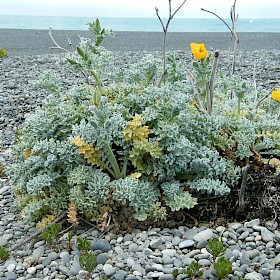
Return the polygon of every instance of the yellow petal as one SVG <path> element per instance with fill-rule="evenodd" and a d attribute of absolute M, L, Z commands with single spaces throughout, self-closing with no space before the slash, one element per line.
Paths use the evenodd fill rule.
<path fill-rule="evenodd" d="M 272 93 L 271 97 L 277 101 L 280 102 L 280 88 L 276 89 L 278 90 L 272 91 Z"/>

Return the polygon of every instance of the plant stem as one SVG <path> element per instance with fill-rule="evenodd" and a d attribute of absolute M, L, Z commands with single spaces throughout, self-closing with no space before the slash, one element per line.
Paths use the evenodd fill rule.
<path fill-rule="evenodd" d="M 108 158 L 111 165 L 114 171 L 115 179 L 119 179 L 122 178 L 122 177 L 118 163 L 109 144 L 106 144 L 105 147 L 106 151 L 107 149 L 108 154 Z"/>
<path fill-rule="evenodd" d="M 241 97 L 238 97 L 238 115 L 240 115 L 241 107 Z"/>
<path fill-rule="evenodd" d="M 126 177 L 128 162 L 128 155 L 124 161 L 122 171 L 122 178 L 125 178 Z"/>
<path fill-rule="evenodd" d="M 167 34 L 168 28 L 171 21 L 174 17 L 176 13 L 180 10 L 183 5 L 185 4 L 186 0 L 183 1 L 180 6 L 176 9 L 174 13 L 172 14 L 171 0 L 167 0 L 169 1 L 169 16 L 166 24 L 165 26 L 159 14 L 159 9 L 156 7 L 155 6 L 156 14 L 162 26 L 163 32 L 164 32 L 163 37 L 163 71 L 161 77 L 159 81 L 158 85 L 159 87 L 164 80 L 165 80 L 166 70 L 166 50 Z"/>
<path fill-rule="evenodd" d="M 207 111 L 210 116 L 212 112 L 213 99 L 214 81 L 215 76 L 216 72 L 218 59 L 219 55 L 219 52 L 215 52 L 213 65 L 212 67 L 210 81 L 207 81 L 206 86 L 206 93 L 207 107 Z"/>

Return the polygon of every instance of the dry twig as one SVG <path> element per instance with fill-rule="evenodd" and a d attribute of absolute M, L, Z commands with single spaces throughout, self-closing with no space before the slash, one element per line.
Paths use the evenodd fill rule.
<path fill-rule="evenodd" d="M 30 241 L 34 239 L 38 236 L 44 231 L 54 224 L 58 223 L 59 221 L 63 219 L 66 214 L 66 211 L 65 211 L 51 223 L 43 228 L 39 230 L 35 233 L 22 241 L 17 244 L 16 244 L 10 248 L 10 252 L 11 252 L 24 245 Z"/>

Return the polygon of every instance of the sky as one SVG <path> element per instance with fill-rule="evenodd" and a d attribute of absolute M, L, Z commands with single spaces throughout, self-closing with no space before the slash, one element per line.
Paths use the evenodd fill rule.
<path fill-rule="evenodd" d="M 168 17 L 168 0 L 0 0 L 0 14 L 9 15 L 38 15 L 61 16 L 76 16 L 99 17 L 156 17 L 155 7 L 157 7 L 162 18 Z M 214 17 L 208 13 L 201 11 L 201 8 L 214 12 L 223 18 L 230 18 L 230 9 L 235 0 L 188 0 L 176 15 L 177 18 L 208 18 Z M 280 18 L 280 0 L 236 0 L 236 11 L 240 18 Z M 176 10 L 183 0 L 172 0 L 172 11 Z"/>

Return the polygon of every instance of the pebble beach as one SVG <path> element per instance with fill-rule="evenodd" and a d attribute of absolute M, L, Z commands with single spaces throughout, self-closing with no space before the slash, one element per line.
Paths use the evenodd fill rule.
<path fill-rule="evenodd" d="M 233 269 L 228 279 L 260 280 L 265 279 L 280 280 L 280 233 L 278 225 L 274 222 L 272 217 L 271 221 L 262 221 L 258 219 L 241 223 L 234 221 L 225 226 L 210 228 L 202 224 L 192 227 L 186 225 L 175 228 L 150 228 L 146 230 L 134 229 L 131 233 L 117 234 L 110 232 L 103 233 L 93 227 L 79 228 L 75 231 L 76 236 L 84 237 L 91 242 L 91 247 L 97 257 L 97 265 L 90 279 L 101 280 L 104 275 L 109 279 L 124 280 L 151 279 L 159 280 L 188 279 L 184 271 L 193 261 L 197 261 L 204 271 L 202 279 L 218 279 L 212 264 L 211 255 L 205 250 L 209 240 L 214 237 L 221 237 L 226 248 L 225 257 L 231 261 Z M 62 78 L 64 89 L 84 82 L 82 77 L 71 70 L 65 60 L 65 55 L 49 49 L 51 42 L 37 41 L 36 36 L 30 37 L 39 47 L 28 48 L 30 42 L 21 45 L 8 43 L 14 41 L 13 32 L 9 35 L 0 29 L 0 47 L 6 48 L 9 54 L 6 58 L 0 60 L 0 161 L 4 166 L 10 164 L 9 148 L 15 141 L 14 133 L 29 115 L 37 108 L 48 93 L 35 86 L 40 71 L 51 70 Z M 88 273 L 79 265 L 79 253 L 76 243 L 72 242 L 69 251 L 67 243 L 67 232 L 60 237 L 60 248 L 50 248 L 39 236 L 12 251 L 11 258 L 4 262 L 0 262 L 0 280 L 17 280 L 86 279 Z M 258 33 L 252 36 L 256 40 L 246 44 L 241 42 L 237 57 L 237 73 L 251 82 L 255 78 L 257 89 L 266 89 L 270 91 L 280 85 L 280 58 L 279 41 L 280 33 L 271 40 L 267 47 L 259 48 L 259 38 L 265 38 Z M 5 173 L 0 179 L 0 246 L 9 250 L 17 244 L 37 231 L 35 224 L 25 224 L 13 204 L 12 185 Z M 149 45 L 156 49 L 151 49 L 132 43 L 129 51 L 129 42 L 133 41 L 134 33 L 124 32 L 117 35 L 126 37 L 127 49 L 121 49 L 109 42 L 108 49 L 114 52 L 114 67 L 127 67 L 148 53 L 161 58 L 160 45 L 156 47 L 159 37 L 154 36 Z M 201 41 L 209 37 L 213 42 L 211 48 L 216 49 L 215 42 L 220 42 L 221 57 L 218 66 L 225 69 L 227 64 L 227 52 L 228 40 L 223 45 L 225 34 L 217 35 L 206 34 Z M 175 52 L 176 56 L 190 64 L 192 58 L 187 44 L 176 46 L 175 40 L 170 40 L 168 51 Z M 146 42 L 144 38 L 138 34 L 138 42 Z M 174 269 L 178 269 L 178 277 L 173 275 Z M 169 34 L 172 39 L 177 34 Z M 186 40 L 179 36 L 181 41 Z M 1 38 L 6 38 L 4 42 Z"/>

